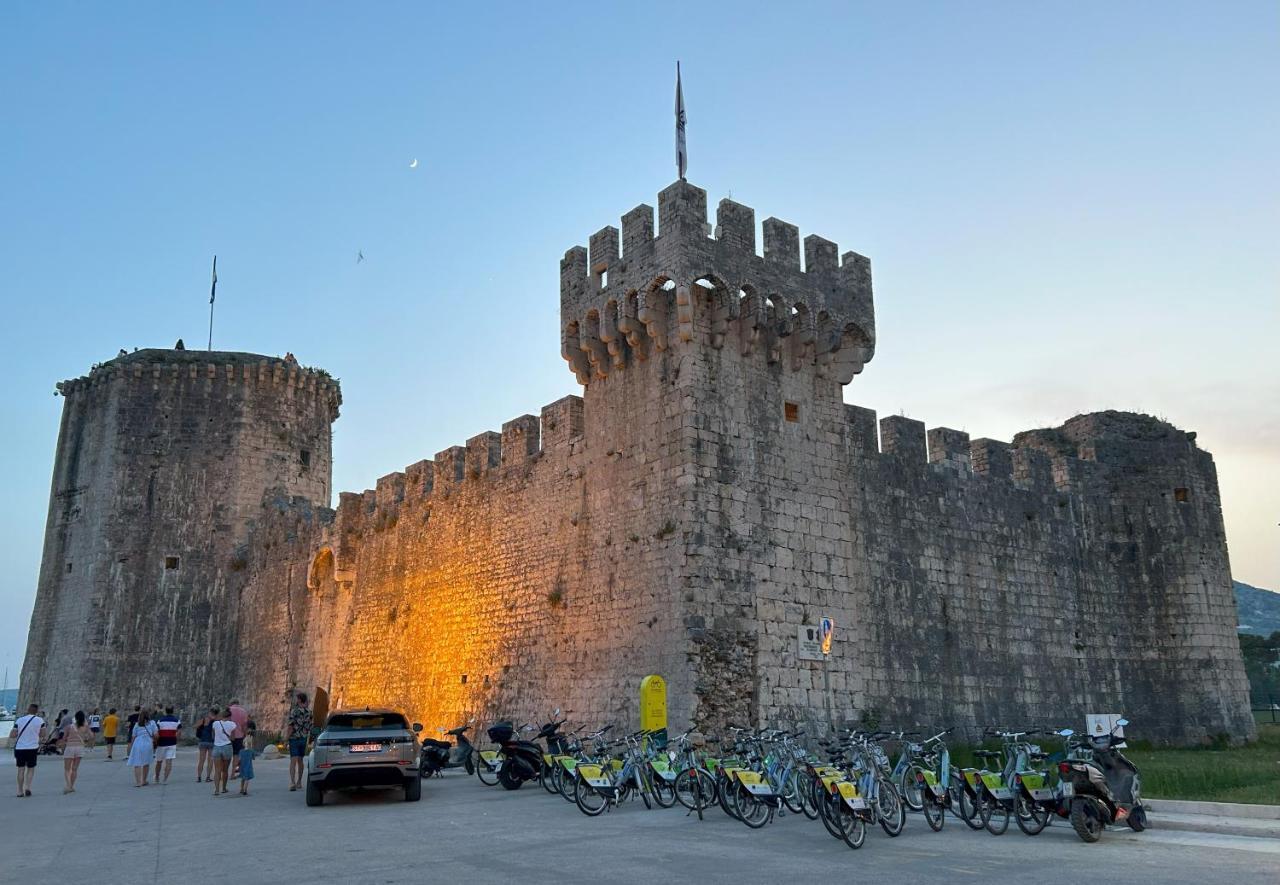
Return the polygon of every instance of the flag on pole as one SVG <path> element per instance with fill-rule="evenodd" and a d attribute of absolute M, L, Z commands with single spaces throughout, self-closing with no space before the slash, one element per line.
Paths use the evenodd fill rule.
<path fill-rule="evenodd" d="M 216 273 L 216 254 L 213 259 L 213 265 L 211 289 L 210 304 L 214 304 L 216 293 L 217 274 Z"/>
<path fill-rule="evenodd" d="M 686 117 L 682 93 L 679 60 L 677 66 L 677 83 L 675 103 L 676 131 L 676 156 L 679 179 L 684 181 L 687 167 L 686 132 Z"/>

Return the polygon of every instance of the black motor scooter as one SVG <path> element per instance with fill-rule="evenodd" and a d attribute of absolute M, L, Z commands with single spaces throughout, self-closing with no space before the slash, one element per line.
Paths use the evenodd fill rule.
<path fill-rule="evenodd" d="M 420 777 L 442 776 L 443 769 L 463 767 L 469 776 L 475 773 L 474 748 L 464 733 L 472 727 L 470 723 L 447 731 L 440 729 L 441 734 L 452 737 L 454 744 L 443 740 L 423 738 L 419 770 Z"/>
<path fill-rule="evenodd" d="M 542 769 L 542 748 L 529 740 L 517 739 L 517 730 L 509 720 L 496 723 L 488 729 L 488 735 L 491 741 L 499 745 L 498 755 L 499 759 L 497 774 L 498 781 L 506 790 L 515 790 L 520 788 L 524 782 L 537 779 Z M 520 728 L 520 733 L 532 732 L 532 725 L 525 725 Z"/>
<path fill-rule="evenodd" d="M 1067 808 L 1071 823 L 1079 837 L 1087 843 L 1098 842 L 1106 826 L 1123 822 L 1136 832 L 1144 831 L 1147 823 L 1146 811 L 1140 801 L 1140 777 L 1137 767 L 1118 750 L 1123 740 L 1115 732 L 1129 723 L 1126 719 L 1119 719 L 1109 734 L 1087 736 L 1074 747 L 1067 760 L 1059 763 L 1061 797 Z"/>

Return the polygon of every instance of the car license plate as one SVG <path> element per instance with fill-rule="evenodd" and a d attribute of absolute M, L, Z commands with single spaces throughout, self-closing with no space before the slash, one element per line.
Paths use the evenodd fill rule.
<path fill-rule="evenodd" d="M 377 743 L 365 743 L 363 744 L 354 744 L 350 746 L 350 751 L 354 753 L 358 753 L 379 752 L 383 747 Z"/>
<path fill-rule="evenodd" d="M 1073 784 L 1069 782 L 1063 782 L 1060 784 L 1061 794 L 1064 798 L 1071 798 L 1074 794 Z"/>

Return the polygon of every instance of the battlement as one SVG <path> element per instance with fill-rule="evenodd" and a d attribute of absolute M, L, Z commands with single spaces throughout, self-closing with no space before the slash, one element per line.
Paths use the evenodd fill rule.
<path fill-rule="evenodd" d="M 583 386 L 676 343 L 690 343 L 700 336 L 712 347 L 736 346 L 744 356 L 758 352 L 771 363 L 782 363 L 794 371 L 810 368 L 847 385 L 874 355 L 875 334 L 870 261 L 853 251 L 838 257 L 837 244 L 812 234 L 803 239 L 803 268 L 799 228 L 771 216 L 762 223 L 763 252 L 758 254 L 754 209 L 730 200 L 720 200 L 713 228 L 707 221 L 706 191 L 680 180 L 659 193 L 656 236 L 652 206 L 641 204 L 622 217 L 622 228 L 605 227 L 589 238 L 589 246 L 568 249 L 561 263 L 562 354 Z"/>
<path fill-rule="evenodd" d="M 379 478 L 373 489 L 358 493 L 344 492 L 339 494 L 335 533 L 359 532 L 368 526 L 385 526 L 405 502 L 429 501 L 441 495 L 448 495 L 466 484 L 525 467 L 555 453 L 566 458 L 576 452 L 584 431 L 583 399 L 571 395 L 544 406 L 540 416 L 526 414 L 504 423 L 501 432 L 487 431 L 472 437 L 463 445 L 446 448 L 431 459 L 422 460 Z"/>
<path fill-rule="evenodd" d="M 1148 415 L 1112 411 L 1077 415 L 1059 427 L 1020 432 L 1011 443 L 986 438 L 970 439 L 968 433 L 944 427 L 927 428 L 923 422 L 902 416 L 887 416 L 877 422 L 874 410 L 846 404 L 846 434 L 851 449 L 862 456 L 888 458 L 921 468 L 1012 484 L 1023 488 L 1069 492 L 1090 488 L 1102 469 L 1123 470 L 1136 464 L 1150 463 L 1150 446 L 1161 446 L 1176 454 L 1195 449 L 1195 436 Z"/>
<path fill-rule="evenodd" d="M 303 396 L 314 398 L 330 410 L 329 421 L 336 420 L 342 400 L 339 382 L 323 370 L 304 367 L 291 358 L 284 359 L 240 352 L 219 352 L 154 349 L 144 349 L 95 365 L 87 375 L 59 382 L 56 386 L 57 393 L 68 398 L 101 389 L 113 383 L 149 385 L 153 389 L 184 384 L 209 393 L 218 385 L 238 385 L 259 391 L 276 391 L 292 397 Z"/>

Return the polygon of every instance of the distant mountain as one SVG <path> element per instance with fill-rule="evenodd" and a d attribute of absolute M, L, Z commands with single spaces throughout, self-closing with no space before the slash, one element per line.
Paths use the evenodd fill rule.
<path fill-rule="evenodd" d="M 1233 581 L 1238 610 L 1239 632 L 1269 636 L 1272 632 L 1280 630 L 1280 593 L 1259 588 L 1237 581 Z"/>

